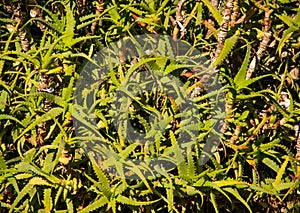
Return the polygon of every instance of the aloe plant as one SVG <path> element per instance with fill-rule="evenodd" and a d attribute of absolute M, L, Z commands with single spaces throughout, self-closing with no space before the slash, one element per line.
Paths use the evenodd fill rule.
<path fill-rule="evenodd" d="M 201 1 L 183 0 L 124 0 L 120 1 L 92 0 L 47 1 L 43 0 L 15 1 L 1 0 L 0 5 L 0 199 L 0 212 L 238 212 L 299 212 L 299 179 L 300 175 L 299 132 L 300 107 L 299 98 L 299 21 L 300 15 L 299 0 L 262 1 L 246 0 Z M 172 36 L 168 43 L 155 41 L 155 50 L 167 53 L 168 58 L 150 54 L 143 57 L 126 58 L 130 49 L 119 47 L 117 42 L 125 38 L 132 41 L 140 34 Z M 74 100 L 79 79 L 86 65 L 95 66 L 95 81 L 82 91 L 82 97 L 93 97 L 93 104 L 86 102 L 77 110 Z M 109 72 L 102 80 L 100 62 L 94 54 L 115 43 L 111 50 L 116 57 L 116 66 L 108 68 Z M 181 63 L 175 60 L 174 41 L 179 39 L 192 47 L 186 51 L 187 58 L 197 66 Z M 123 135 L 127 126 L 132 126 L 134 131 L 154 139 L 155 143 L 142 145 L 134 143 Z M 166 86 L 174 88 L 174 98 L 167 96 L 159 87 L 159 82 L 152 79 L 156 76 L 172 76 L 185 90 L 175 87 L 172 81 L 162 81 Z M 149 162 L 158 155 L 163 155 L 172 168 L 144 163 L 134 164 L 134 160 Z M 185 98 L 192 100 L 197 112 L 182 109 L 177 104 Z M 222 84 L 222 88 L 212 91 L 207 88 L 218 79 Z M 180 136 L 184 131 L 189 137 L 189 143 L 180 143 Z M 122 101 L 118 109 L 115 92 L 122 92 Z M 134 91 L 129 83 L 134 84 L 133 77 L 142 79 Z M 92 152 L 85 147 L 92 144 L 86 141 L 97 143 Z M 93 110 L 95 123 L 86 122 Z M 196 114 L 199 118 L 197 124 L 189 123 Z M 127 108 L 131 109 L 128 120 L 124 119 Z M 213 143 L 203 146 L 209 137 Z M 200 54 L 192 56 L 193 50 L 199 50 Z M 115 120 L 119 120 L 119 126 L 114 125 Z M 83 123 L 78 131 L 78 123 Z"/>

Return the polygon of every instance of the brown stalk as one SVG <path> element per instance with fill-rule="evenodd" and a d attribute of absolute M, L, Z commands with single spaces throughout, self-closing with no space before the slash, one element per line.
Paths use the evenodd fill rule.
<path fill-rule="evenodd" d="M 263 32 L 264 32 L 262 40 L 260 43 L 256 56 L 254 56 L 251 62 L 247 71 L 246 78 L 246 80 L 250 79 L 258 64 L 259 64 L 262 57 L 269 43 L 272 33 L 268 30 L 270 30 L 271 24 L 270 15 L 272 11 L 267 8 L 263 6 L 258 6 L 258 3 L 255 3 L 255 6 L 259 7 L 260 9 L 264 9 L 265 11 L 265 13 L 263 25 Z"/>
<path fill-rule="evenodd" d="M 181 10 L 182 12 L 182 7 L 184 3 L 186 0 L 180 0 L 178 3 L 177 7 L 176 8 L 176 20 L 178 21 L 182 21 L 183 19 L 182 14 Z"/>
<path fill-rule="evenodd" d="M 26 31 L 27 30 L 23 28 L 24 21 L 24 17 L 22 11 L 23 3 L 20 1 L 13 3 L 14 2 L 9 3 L 12 5 L 10 5 L 13 12 L 13 16 L 12 20 L 14 20 L 15 24 L 18 23 L 19 23 L 18 28 L 19 26 L 18 30 L 19 38 L 20 36 L 21 46 L 22 48 L 25 52 L 29 50 L 29 45 L 30 47 L 28 36 Z"/>
<path fill-rule="evenodd" d="M 40 92 L 53 93 L 54 91 L 50 84 L 50 79 L 48 75 L 44 74 L 41 73 L 40 75 L 38 91 Z M 46 130 L 46 122 L 44 122 L 38 125 L 36 141 L 37 143 L 37 145 L 43 145 L 44 143 L 44 139 L 46 135 L 47 131 Z M 49 111 L 52 107 L 52 103 L 50 100 L 46 99 L 44 101 L 44 106 L 43 108 L 45 112 Z"/>
<path fill-rule="evenodd" d="M 257 10 L 257 8 L 255 7 L 251 7 L 253 8 L 249 8 L 251 9 L 247 11 L 246 14 L 245 14 L 241 17 L 234 23 L 233 23 L 234 25 L 242 23 L 248 20 L 254 15 Z"/>
<path fill-rule="evenodd" d="M 103 0 L 100 0 L 96 1 L 96 14 L 99 15 L 104 11 L 105 2 L 101 1 Z M 92 23 L 91 30 L 93 36 L 98 25 L 99 21 L 96 21 Z"/>
<path fill-rule="evenodd" d="M 219 0 L 212 0 L 211 2 L 213 7 L 217 9 L 219 5 Z"/>
<path fill-rule="evenodd" d="M 87 0 L 76 0 L 76 4 L 78 8 L 78 10 L 81 16 L 85 11 L 85 6 L 87 2 L 85 1 Z"/>
<path fill-rule="evenodd" d="M 37 129 L 36 143 L 35 146 L 40 145 L 44 145 L 44 138 L 45 138 L 47 134 L 46 127 L 46 122 L 44 122 L 42 123 L 37 125 L 38 128 Z"/>
<path fill-rule="evenodd" d="M 182 7 L 184 3 L 187 0 L 180 0 L 177 5 L 176 10 L 176 21 L 175 19 L 176 25 L 173 32 L 173 39 L 176 40 L 178 36 L 179 29 L 178 26 L 178 21 L 180 24 L 183 20 L 182 13 Z"/>
<path fill-rule="evenodd" d="M 230 140 L 230 142 L 231 144 L 235 144 L 238 139 L 241 132 L 242 127 L 240 127 L 242 126 L 238 124 L 237 123 L 236 128 L 233 135 L 232 136 Z"/>
<path fill-rule="evenodd" d="M 227 37 L 229 25 L 233 8 L 233 1 L 235 0 L 227 0 L 226 4 L 225 5 L 225 9 L 222 14 L 223 14 L 223 19 L 220 26 L 220 31 L 218 34 L 218 43 L 215 54 L 212 60 L 211 64 L 213 64 L 220 54 L 225 42 L 226 37 Z"/>
<path fill-rule="evenodd" d="M 29 6 L 36 5 L 38 5 L 38 2 L 35 0 L 27 0 L 26 2 L 27 10 L 30 10 L 30 17 L 33 18 L 42 18 L 43 16 L 40 8 L 39 8 L 35 6 L 30 9 Z M 42 22 L 38 21 L 34 21 L 35 24 L 36 22 L 37 27 L 42 31 L 43 31 L 47 28 L 46 27 Z"/>
<path fill-rule="evenodd" d="M 239 4 L 238 6 L 239 1 L 238 0 L 234 0 L 233 7 L 233 12 L 231 16 L 231 26 L 234 26 L 238 17 L 240 13 L 239 12 Z"/>
<path fill-rule="evenodd" d="M 211 64 L 213 64 L 220 54 L 223 48 L 228 31 L 230 21 L 232 12 L 233 10 L 233 1 L 235 0 L 227 0 L 226 4 L 225 5 L 225 9 L 222 14 L 223 14 L 223 19 L 220 26 L 220 30 L 218 34 L 218 43 L 215 54 L 213 55 L 211 60 Z M 231 117 L 231 114 L 227 114 L 225 120 L 225 121 L 222 126 L 221 131 L 223 133 L 225 133 L 228 128 L 228 118 Z M 228 112 L 232 111 L 233 101 L 230 97 L 228 101 L 226 101 L 226 111 Z M 217 69 L 213 69 L 209 71 L 208 74 L 212 74 L 217 71 L 215 70 Z"/>
<path fill-rule="evenodd" d="M 213 19 L 212 14 L 210 14 L 210 17 L 207 21 L 208 25 L 212 26 L 210 27 L 213 28 L 214 28 L 214 20 L 213 22 L 212 17 Z M 219 4 L 219 0 L 212 0 L 211 2 L 213 7 L 217 9 L 218 9 Z M 205 37 L 207 39 L 210 34 L 212 33 L 212 31 L 209 27 Z"/>

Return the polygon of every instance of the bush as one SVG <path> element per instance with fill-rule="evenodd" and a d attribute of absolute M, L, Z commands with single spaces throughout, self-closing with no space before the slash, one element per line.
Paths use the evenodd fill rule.
<path fill-rule="evenodd" d="M 299 212 L 300 143 L 299 130 L 300 109 L 299 92 L 300 3 L 296 0 L 263 1 L 247 0 L 208 1 L 176 0 L 123 0 L 117 1 L 95 0 L 91 1 L 79 0 L 46 1 L 42 0 L 12 1 L 2 0 L 0 23 L 1 38 L 0 51 L 0 171 L 0 212 L 7 212 L 188 212 Z M 124 48 L 116 43 L 121 39 L 134 42 L 135 37 L 142 34 L 150 35 L 168 35 L 173 37 L 161 46 L 157 39 L 157 51 L 173 53 L 177 39 L 191 48 L 183 55 L 195 63 L 192 67 L 170 58 L 147 54 L 141 57 L 125 58 L 132 49 Z M 175 89 L 176 100 L 156 88 L 145 90 L 137 95 L 125 85 L 132 73 L 143 80 L 141 84 L 148 85 L 154 69 L 160 75 L 172 76 L 182 82 L 185 93 Z M 93 64 L 102 65 L 93 55 L 113 43 L 117 49 L 110 49 L 118 64 L 110 69 L 105 78 L 93 77 L 95 72 L 85 73 L 95 85 L 86 85 L 85 90 L 78 92 L 79 81 L 88 65 L 101 74 L 101 66 L 96 69 Z M 154 144 L 141 144 L 123 135 L 130 122 L 136 132 L 153 136 Z M 177 99 L 183 100 L 187 96 L 199 112 L 200 119 L 197 124 L 188 121 L 196 114 L 180 109 Z M 118 90 L 125 93 L 122 102 L 130 113 L 130 120 L 123 120 L 128 113 L 117 107 L 114 96 Z M 177 166 L 167 169 L 159 165 L 151 166 L 151 159 L 165 155 L 165 161 Z M 207 91 L 214 73 L 222 84 L 218 91 Z M 89 118 L 91 110 L 95 113 L 95 126 L 90 127 Z M 180 144 L 181 131 L 186 131 L 188 135 L 184 144 Z M 209 68 L 199 71 L 199 60 Z M 198 55 L 188 55 L 191 49 L 200 51 Z M 94 146 L 99 137 L 105 145 Z M 131 164 L 132 160 L 139 160 L 145 163 Z M 175 80 L 165 83 L 173 88 Z M 114 116 L 115 112 L 119 113 L 120 119 Z M 105 159 L 106 150 L 111 154 Z M 203 157 L 210 160 L 203 164 Z M 140 75 L 143 71 L 147 72 L 146 76 Z M 79 99 L 83 101 L 81 105 L 77 103 Z M 226 107 L 226 117 L 222 117 Z M 87 98 L 93 103 L 84 102 Z M 119 126 L 115 125 L 116 120 L 120 122 Z M 156 127 L 163 128 L 159 132 Z M 212 142 L 206 146 L 207 140 Z"/>

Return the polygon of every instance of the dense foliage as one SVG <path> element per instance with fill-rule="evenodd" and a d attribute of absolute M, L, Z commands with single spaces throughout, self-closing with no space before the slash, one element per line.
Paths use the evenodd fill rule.
<path fill-rule="evenodd" d="M 139 0 L 89 0 L 24 0 L 1 0 L 0 5 L 0 179 L 0 212 L 214 212 L 300 212 L 300 191 L 299 187 L 300 167 L 300 142 L 299 131 L 300 109 L 299 61 L 300 51 L 300 4 L 298 0 L 221 0 Z M 138 175 L 138 179 L 128 179 L 108 172 L 99 165 L 96 159 L 83 149 L 82 138 L 75 134 L 74 121 L 80 122 L 81 114 L 74 119 L 73 104 L 75 85 L 84 66 L 93 60 L 93 55 L 112 42 L 139 34 L 153 34 L 170 35 L 174 40 L 181 39 L 200 51 L 214 71 L 218 72 L 224 95 L 219 100 L 226 108 L 226 117 L 217 141 L 219 145 L 205 165 L 199 163 L 201 147 L 210 129 L 210 105 L 206 103 L 205 92 L 194 98 L 201 113 L 203 125 L 195 128 L 201 132 L 196 138 L 187 155 L 183 155 L 177 142 L 177 130 L 184 127 L 179 119 L 170 120 L 165 126 L 166 133 L 159 138 L 154 146 L 145 147 L 126 141 L 112 123 L 113 117 L 111 110 L 112 95 L 118 85 L 122 83 L 127 73 L 138 69 L 149 70 L 155 69 L 159 72 L 171 74 L 182 81 L 190 94 L 206 80 L 197 76 L 197 71 L 187 72 L 188 68 L 171 60 L 152 57 L 125 60 L 112 70 L 97 90 L 97 129 L 100 135 L 106 138 L 119 156 L 141 159 L 167 151 L 174 153 L 172 160 L 178 166 L 170 171 L 155 167 L 160 176 L 148 178 L 143 176 L 144 165 L 133 165 L 129 171 Z M 144 91 L 131 108 L 131 121 L 137 129 L 150 132 L 146 114 L 154 108 L 170 117 L 177 113 L 175 104 L 161 92 Z M 95 89 L 87 87 L 86 94 Z M 124 168 L 120 165 L 121 174 Z"/>

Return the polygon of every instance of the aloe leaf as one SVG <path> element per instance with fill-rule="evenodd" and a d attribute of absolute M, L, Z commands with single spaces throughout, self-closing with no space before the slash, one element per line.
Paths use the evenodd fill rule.
<path fill-rule="evenodd" d="M 160 199 L 152 201 L 138 201 L 134 200 L 131 198 L 126 197 L 121 195 L 120 194 L 117 198 L 117 201 L 123 204 L 135 206 L 139 206 L 141 205 L 145 206 L 146 205 L 150 205 L 155 203 L 159 201 Z"/>
<path fill-rule="evenodd" d="M 223 47 L 220 54 L 217 59 L 216 59 L 212 65 L 212 67 L 216 67 L 218 65 L 225 59 L 226 59 L 227 56 L 231 51 L 235 45 L 239 38 L 239 37 L 240 36 L 236 35 L 236 34 L 231 37 L 226 39 Z"/>
<path fill-rule="evenodd" d="M 15 209 L 16 207 L 23 198 L 29 193 L 30 193 L 30 191 L 34 190 L 34 184 L 32 184 L 28 183 L 28 184 L 23 187 L 23 188 L 17 196 L 14 201 L 10 208 L 10 209 L 9 213 L 12 213 Z"/>
<path fill-rule="evenodd" d="M 292 26 L 286 30 L 284 32 L 281 39 L 280 40 L 280 41 L 277 48 L 276 53 L 277 51 L 279 55 L 281 55 L 282 49 L 287 41 L 289 40 L 295 31 L 299 30 L 299 27 L 295 27 L 294 25 Z"/>
<path fill-rule="evenodd" d="M 16 118 L 10 115 L 2 114 L 0 114 L 0 120 L 12 120 L 18 123 L 24 127 L 23 123 L 21 122 Z"/>
<path fill-rule="evenodd" d="M 109 203 L 109 201 L 107 197 L 103 196 L 101 197 L 95 201 L 93 202 L 83 209 L 77 212 L 80 213 L 88 213 L 96 210 L 100 208 Z"/>
<path fill-rule="evenodd" d="M 279 185 L 281 182 L 281 180 L 283 176 L 285 173 L 286 168 L 289 161 L 289 157 L 286 157 L 286 158 L 278 172 L 275 180 L 274 185 Z"/>
<path fill-rule="evenodd" d="M 53 108 L 39 118 L 28 126 L 17 138 L 17 140 L 21 138 L 23 136 L 34 127 L 39 124 L 45 122 L 54 118 L 61 114 L 63 111 L 63 109 L 61 108 L 55 107 L 57 108 Z"/>
<path fill-rule="evenodd" d="M 249 205 L 248 204 L 239 193 L 237 189 L 227 187 L 223 189 L 225 190 L 223 191 L 226 191 L 230 193 L 237 199 L 242 203 L 243 203 L 246 208 L 247 208 L 250 213 L 252 213 L 252 211 Z"/>
<path fill-rule="evenodd" d="M 278 165 L 272 160 L 269 158 L 265 157 L 262 161 L 263 163 L 277 173 L 278 173 L 279 169 L 280 169 Z"/>
<path fill-rule="evenodd" d="M 237 85 L 239 85 L 239 83 L 245 81 L 245 79 L 247 71 L 248 66 L 250 61 L 250 58 L 251 48 L 249 44 L 247 47 L 247 50 L 245 58 L 241 66 L 241 67 L 236 75 L 234 79 L 234 83 Z"/>
<path fill-rule="evenodd" d="M 215 212 L 216 213 L 218 213 L 219 212 L 218 207 L 216 200 L 216 197 L 214 193 L 212 192 L 210 192 L 210 200 L 213 205 Z"/>
<path fill-rule="evenodd" d="M 51 188 L 48 188 L 44 190 L 44 201 L 45 211 L 46 213 L 50 213 L 52 209 L 53 205 L 51 194 Z"/>
<path fill-rule="evenodd" d="M 249 79 L 250 80 L 245 80 L 239 83 L 238 86 L 238 90 L 243 89 L 241 88 L 246 88 L 253 83 L 254 83 L 259 80 L 263 78 L 269 77 L 275 75 L 273 74 L 266 74 L 268 75 L 264 75 Z"/>
<path fill-rule="evenodd" d="M 223 19 L 222 15 L 221 15 L 220 11 L 219 11 L 215 8 L 213 6 L 211 2 L 211 1 L 206 0 L 202 0 L 204 4 L 205 4 L 212 14 L 214 18 L 218 23 L 220 26 Z"/>
<path fill-rule="evenodd" d="M 61 33 L 63 33 L 64 27 L 62 21 L 60 21 L 58 17 L 49 10 L 47 8 L 37 5 L 34 6 L 37 7 L 43 10 L 44 11 L 51 17 L 55 24 L 52 24 L 53 29 Z M 42 22 L 47 23 L 47 21 L 45 21 L 42 19 L 34 18 L 40 21 L 44 21 Z"/>

